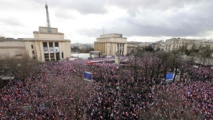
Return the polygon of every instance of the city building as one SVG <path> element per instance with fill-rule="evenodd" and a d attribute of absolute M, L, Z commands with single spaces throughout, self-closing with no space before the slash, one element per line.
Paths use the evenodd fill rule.
<path fill-rule="evenodd" d="M 176 50 L 182 47 L 186 47 L 189 50 L 193 48 L 197 49 L 204 48 L 204 47 L 213 50 L 213 41 L 204 39 L 193 39 L 177 38 L 174 38 L 166 40 L 165 45 L 165 51 L 171 51 Z"/>
<path fill-rule="evenodd" d="M 6 38 L 2 36 L 1 38 L 0 36 L 0 59 L 6 58 L 9 57 L 13 57 L 18 58 L 22 57 L 27 54 L 27 49 L 26 51 L 25 42 L 24 44 L 23 40 L 20 39 Z"/>
<path fill-rule="evenodd" d="M 162 40 L 158 40 L 160 41 L 156 41 L 156 42 L 151 44 L 152 48 L 157 51 L 159 50 L 162 51 L 160 50 L 164 51 L 165 49 L 165 42 Z"/>
<path fill-rule="evenodd" d="M 151 45 L 153 43 L 151 42 L 139 42 L 133 41 L 129 41 L 127 44 L 127 54 L 131 54 L 132 53 L 138 48 L 142 48 L 143 49 Z"/>
<path fill-rule="evenodd" d="M 96 39 L 96 41 L 94 43 L 94 51 L 101 51 L 103 55 L 114 56 L 115 56 L 116 51 L 117 53 L 118 51 L 120 55 L 125 55 L 123 56 L 127 55 L 127 38 L 123 37 L 122 34 L 119 34 L 114 33 L 110 34 L 106 34 L 100 35 L 100 37 Z"/>
<path fill-rule="evenodd" d="M 85 49 L 94 48 L 94 44 L 92 43 L 72 43 L 72 47 L 70 48 L 74 48 Z M 73 51 L 72 50 L 72 52 L 73 52 Z"/>
<path fill-rule="evenodd" d="M 129 41 L 131 42 L 127 42 L 127 54 L 130 54 L 134 52 L 139 46 L 139 44 L 142 42 Z"/>
<path fill-rule="evenodd" d="M 54 28 L 50 27 L 50 22 L 48 10 L 48 6 L 46 5 L 45 4 L 47 19 L 47 27 L 39 27 L 39 31 L 35 31 L 33 32 L 34 36 L 34 38 L 21 38 L 17 39 L 0 37 L 0 56 L 5 57 L 17 57 L 15 58 L 21 57 L 27 55 L 31 58 L 37 60 L 41 62 L 50 61 L 56 61 L 65 59 L 71 56 L 71 44 L 69 39 L 64 39 L 64 34 L 59 32 L 57 28 Z"/>

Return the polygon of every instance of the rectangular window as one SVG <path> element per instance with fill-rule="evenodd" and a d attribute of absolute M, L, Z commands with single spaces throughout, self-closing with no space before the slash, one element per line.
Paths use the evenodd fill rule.
<path fill-rule="evenodd" d="M 55 42 L 55 47 L 59 47 L 59 46 L 58 42 Z"/>
<path fill-rule="evenodd" d="M 60 60 L 60 58 L 59 53 L 56 53 L 56 60 Z"/>
<path fill-rule="evenodd" d="M 43 47 L 47 47 L 47 42 L 43 42 Z"/>
<path fill-rule="evenodd" d="M 62 60 L 64 57 L 64 53 L 62 51 Z"/>
<path fill-rule="evenodd" d="M 34 54 L 34 51 L 32 51 L 32 54 Z"/>
<path fill-rule="evenodd" d="M 49 42 L 49 47 L 53 47 L 53 42 Z"/>
<path fill-rule="evenodd" d="M 54 57 L 54 53 L 50 53 L 51 62 L 52 61 L 56 60 L 55 59 Z"/>
<path fill-rule="evenodd" d="M 32 44 L 31 46 L 32 50 L 34 48 Z"/>
<path fill-rule="evenodd" d="M 49 61 L 49 54 L 47 53 L 44 54 L 45 61 Z"/>

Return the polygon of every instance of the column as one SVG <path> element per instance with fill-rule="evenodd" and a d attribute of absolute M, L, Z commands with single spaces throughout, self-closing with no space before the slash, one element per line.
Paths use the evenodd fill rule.
<path fill-rule="evenodd" d="M 121 43 L 119 43 L 119 53 L 121 56 Z"/>
<path fill-rule="evenodd" d="M 34 42 L 39 45 L 36 45 L 37 57 L 38 61 L 43 62 L 45 62 L 44 54 L 43 43 L 44 42 L 37 41 L 39 42 Z"/>
<path fill-rule="evenodd" d="M 105 44 L 105 49 L 103 53 L 104 54 L 106 55 L 107 53 L 107 43 L 103 43 Z"/>
<path fill-rule="evenodd" d="M 127 53 L 127 44 L 124 44 L 124 55 L 128 54 Z"/>
<path fill-rule="evenodd" d="M 107 55 L 110 55 L 110 43 L 107 43 Z"/>
<path fill-rule="evenodd" d="M 62 51 L 63 51 L 61 47 L 62 47 L 62 42 L 59 42 L 59 49 L 60 53 L 59 51 L 60 60 L 62 60 Z"/>
<path fill-rule="evenodd" d="M 114 43 L 116 44 L 115 48 L 115 52 L 117 52 L 117 44 L 119 43 Z"/>
<path fill-rule="evenodd" d="M 115 51 L 114 48 L 115 44 L 113 42 L 112 44 L 112 49 L 111 47 L 112 51 L 112 55 L 115 55 Z"/>

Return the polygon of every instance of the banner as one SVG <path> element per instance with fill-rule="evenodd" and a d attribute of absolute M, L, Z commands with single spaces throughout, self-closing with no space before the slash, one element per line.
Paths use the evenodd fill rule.
<path fill-rule="evenodd" d="M 166 76 L 166 81 L 168 82 L 172 82 L 174 78 L 174 73 L 167 73 Z"/>
<path fill-rule="evenodd" d="M 84 80 L 92 81 L 92 73 L 88 72 L 84 72 Z"/>
<path fill-rule="evenodd" d="M 44 53 L 54 53 L 54 47 L 49 47 L 49 51 L 48 52 L 48 47 L 44 47 L 43 50 L 44 48 Z M 59 47 L 55 47 L 55 53 L 59 53 L 60 51 L 59 52 Z"/>

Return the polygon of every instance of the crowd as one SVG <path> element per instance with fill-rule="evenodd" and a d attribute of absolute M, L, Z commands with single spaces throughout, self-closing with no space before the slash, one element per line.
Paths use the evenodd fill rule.
<path fill-rule="evenodd" d="M 180 82 L 174 83 L 170 85 L 159 86 L 159 87 L 155 93 L 154 100 L 155 98 L 155 104 L 150 108 L 154 114 L 155 114 L 160 117 L 158 118 L 171 119 L 212 119 L 213 117 L 213 96 L 212 89 L 213 91 L 212 82 L 208 81 L 203 81 L 205 82 L 199 81 L 195 81 L 191 82 L 185 82 L 187 83 Z M 155 109 L 157 108 L 162 108 L 160 109 Z"/>
<path fill-rule="evenodd" d="M 151 71 L 141 70 L 140 66 L 145 65 L 143 61 L 138 60 L 137 67 L 133 66 L 104 63 L 99 63 L 92 65 L 88 65 L 89 60 L 78 60 L 74 61 L 47 63 L 40 65 L 26 78 L 20 79 L 23 77 L 16 78 L 16 80 L 10 81 L 9 84 L 0 90 L 0 117 L 2 120 L 13 119 L 45 119 L 62 119 L 67 120 L 74 119 L 97 120 L 101 120 L 105 119 L 110 120 L 129 120 L 146 119 L 154 117 L 159 118 L 159 117 L 164 118 L 179 119 L 180 115 L 183 117 L 193 119 L 191 118 L 213 119 L 213 70 L 209 67 L 203 67 L 195 68 L 192 66 L 187 66 L 187 73 L 180 79 L 183 80 L 170 84 L 161 84 L 164 82 L 162 72 L 164 68 L 160 68 L 161 74 L 155 78 Z M 93 73 L 93 82 L 83 81 L 83 71 L 88 71 Z M 163 81 L 156 85 L 157 80 Z M 150 59 L 148 64 L 153 64 Z"/>

